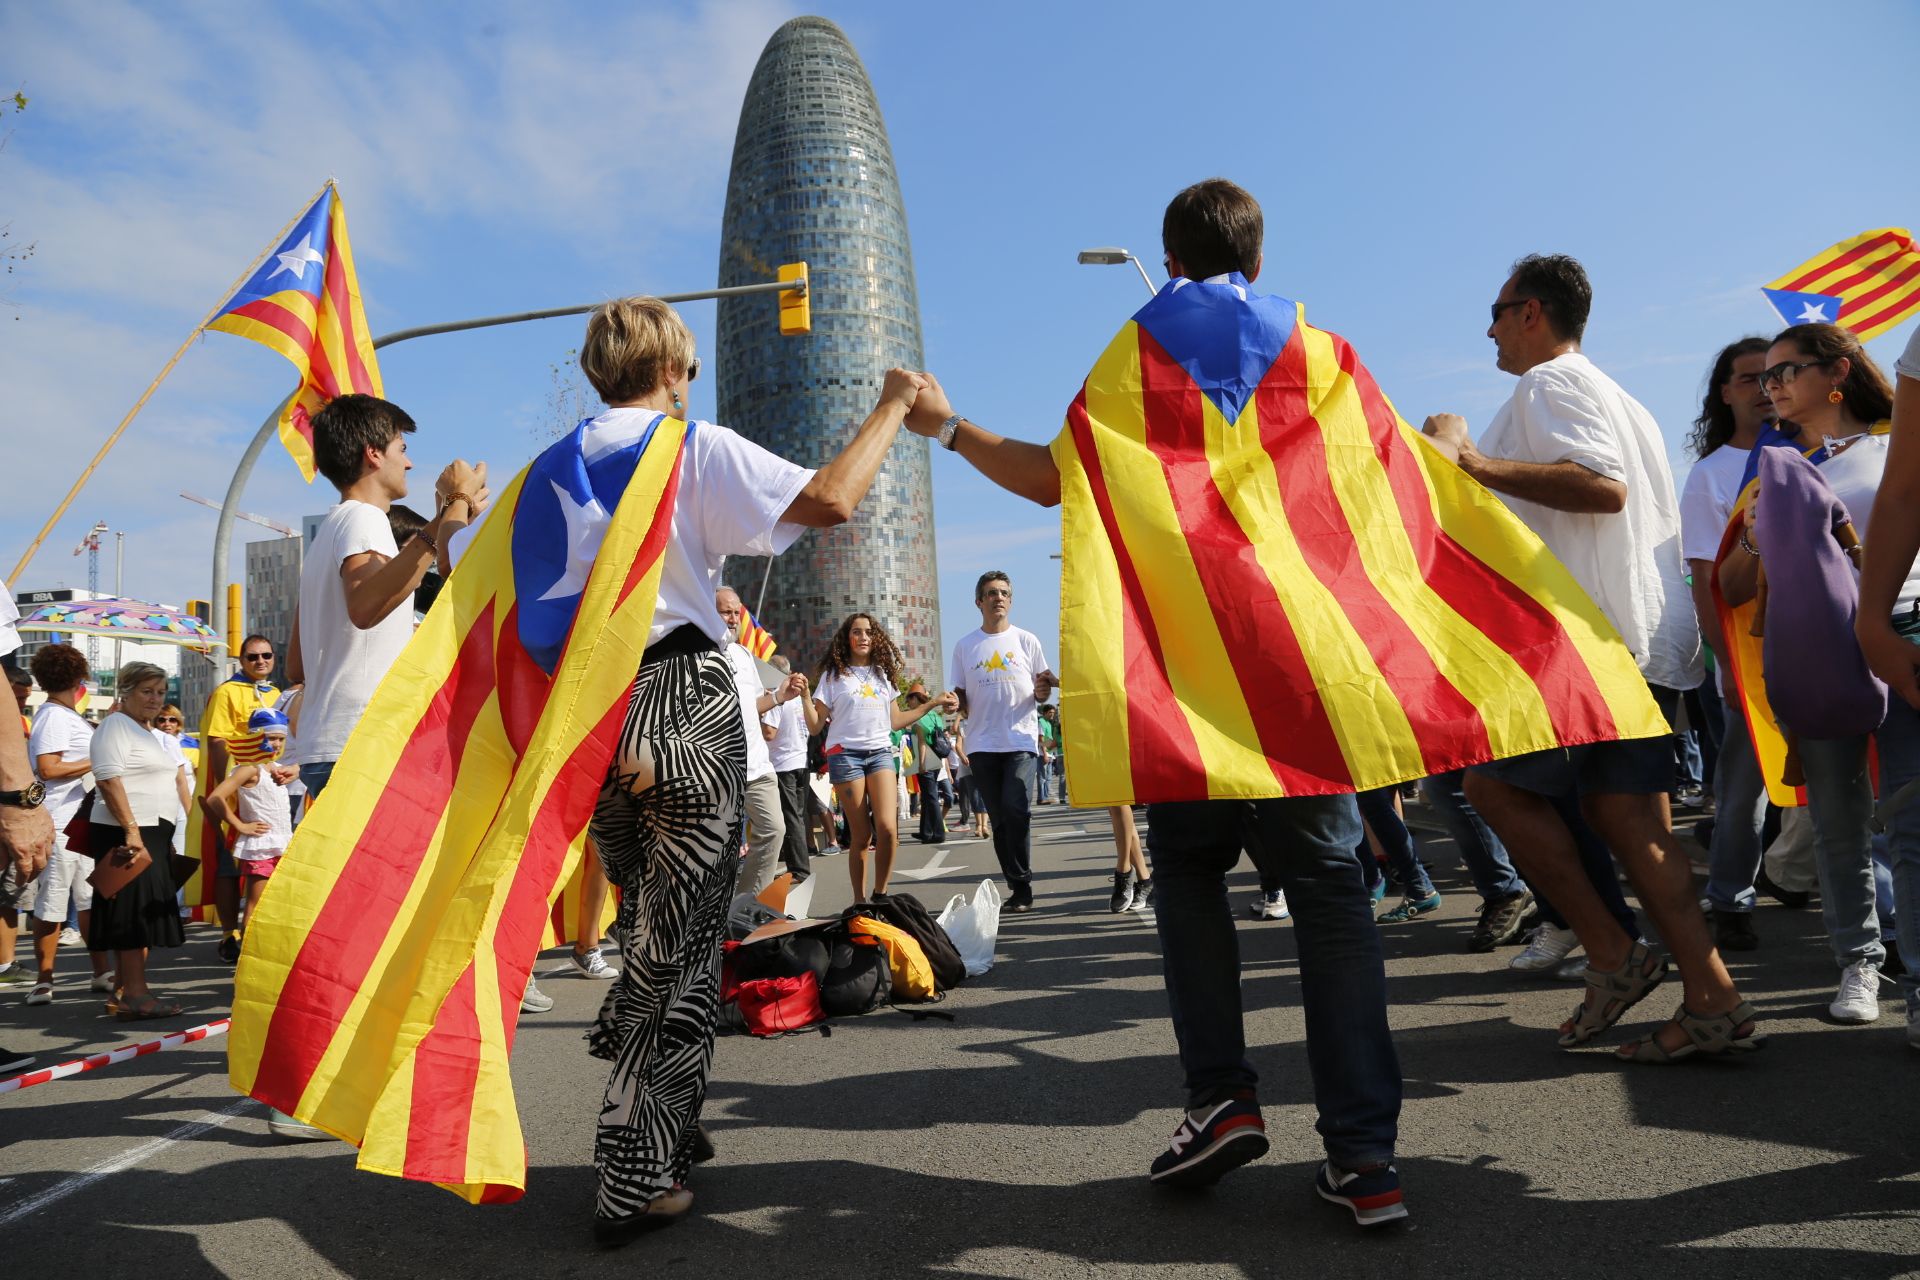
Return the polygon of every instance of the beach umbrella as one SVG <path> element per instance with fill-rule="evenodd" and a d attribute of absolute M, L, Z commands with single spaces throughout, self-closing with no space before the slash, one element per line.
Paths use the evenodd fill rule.
<path fill-rule="evenodd" d="M 100 598 L 91 600 L 55 602 L 41 605 L 25 615 L 16 625 L 18 631 L 98 636 L 124 640 L 170 643 L 197 648 L 218 645 L 219 637 L 199 618 L 170 607 L 122 598 Z"/>

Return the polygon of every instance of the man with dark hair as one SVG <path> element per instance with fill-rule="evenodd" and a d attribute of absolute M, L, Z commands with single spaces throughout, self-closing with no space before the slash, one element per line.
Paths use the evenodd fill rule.
<path fill-rule="evenodd" d="M 1006 910 L 1020 914 L 1033 909 L 1030 839 L 1031 798 L 1039 764 L 1039 707 L 1058 685 L 1037 637 L 1009 622 L 1013 594 L 1008 574 L 995 569 L 981 575 L 975 587 L 982 625 L 954 645 L 949 682 L 967 719 L 970 766 L 991 820 L 995 853 L 1010 889 Z"/>
<path fill-rule="evenodd" d="M 361 483 L 370 462 L 368 449 L 386 459 L 397 442 L 402 462 L 406 449 L 400 438 L 417 430 L 414 420 L 397 406 L 371 395 L 353 394 L 337 397 L 322 410 L 328 429 L 322 434 L 319 415 L 314 420 L 314 448 L 316 468 L 342 494 Z M 399 491 L 388 504 L 405 496 L 404 478 L 399 479 Z M 386 485 L 390 489 L 394 478 L 390 475 Z M 401 475 L 411 464 L 405 462 Z"/>
<path fill-rule="evenodd" d="M 1532 255 L 1517 262 L 1492 304 L 1488 336 L 1495 342 L 1497 366 L 1520 380 L 1476 446 L 1464 419 L 1448 413 L 1428 417 L 1424 430 L 1465 473 L 1498 494 L 1553 552 L 1621 635 L 1670 725 L 1681 693 L 1701 681 L 1700 635 L 1686 581 L 1678 506 L 1664 440 L 1650 414 L 1580 351 L 1591 295 L 1584 270 L 1570 257 Z M 1534 753 L 1494 762 L 1469 772 L 1466 794 L 1501 838 L 1535 890 L 1563 914 L 1588 956 L 1586 999 L 1560 1029 L 1561 1047 L 1579 1047 L 1599 1035 L 1664 979 L 1667 963 L 1628 931 L 1604 902 L 1555 803 L 1577 794 L 1583 814 L 1625 869 L 1682 975 L 1681 1011 L 1654 1035 L 1627 1044 L 1618 1053 L 1628 1060 L 1664 1062 L 1695 1052 L 1748 1052 L 1764 1043 L 1753 1007 L 1742 999 L 1721 961 L 1694 895 L 1690 864 L 1671 833 L 1668 796 L 1674 781 L 1670 739 L 1638 738 Z"/>
<path fill-rule="evenodd" d="M 1244 190 L 1226 179 L 1214 178 L 1193 185 L 1180 192 L 1168 206 L 1163 217 L 1163 247 L 1168 263 L 1178 259 L 1193 279 L 1204 279 L 1236 272 L 1252 280 L 1260 270 L 1263 239 L 1263 214 L 1257 202 Z"/>

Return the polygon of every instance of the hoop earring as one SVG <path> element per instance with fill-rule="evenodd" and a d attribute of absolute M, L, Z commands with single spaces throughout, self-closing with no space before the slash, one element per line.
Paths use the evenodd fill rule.
<path fill-rule="evenodd" d="M 1836 386 L 1830 390 L 1827 397 L 1828 401 L 1833 404 L 1839 404 L 1843 402 L 1845 397 L 1842 391 Z"/>

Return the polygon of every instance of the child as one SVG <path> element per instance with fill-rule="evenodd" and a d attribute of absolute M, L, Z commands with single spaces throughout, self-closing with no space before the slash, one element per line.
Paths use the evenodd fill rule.
<path fill-rule="evenodd" d="M 201 804 L 210 821 L 227 823 L 236 838 L 232 853 L 239 867 L 245 914 L 241 934 L 290 839 L 292 830 L 290 799 L 287 784 L 297 777 L 297 769 L 275 763 L 284 750 L 288 728 L 287 717 L 276 708 L 255 709 L 248 722 L 248 734 L 258 736 L 258 750 L 247 755 L 258 762 L 239 765 Z"/>

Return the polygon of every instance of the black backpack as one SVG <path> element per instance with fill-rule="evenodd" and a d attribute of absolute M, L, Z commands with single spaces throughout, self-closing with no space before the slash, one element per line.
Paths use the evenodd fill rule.
<path fill-rule="evenodd" d="M 967 976 L 964 962 L 948 934 L 933 918 L 922 903 L 910 893 L 875 894 L 872 902 L 860 905 L 858 910 L 903 930 L 919 943 L 933 972 L 936 990 L 942 993 L 963 983 Z"/>
<path fill-rule="evenodd" d="M 822 1008 L 829 1018 L 859 1016 L 890 1003 L 891 996 L 891 969 L 885 946 L 869 935 L 858 934 L 838 925 L 824 936 L 830 945 L 830 959 L 820 994 Z"/>
<path fill-rule="evenodd" d="M 821 936 L 821 930 L 807 930 L 777 936 L 740 946 L 732 953 L 731 960 L 735 979 L 742 982 L 770 978 L 798 977 L 809 972 L 824 982 L 829 967 L 830 953 L 829 941 Z"/>

